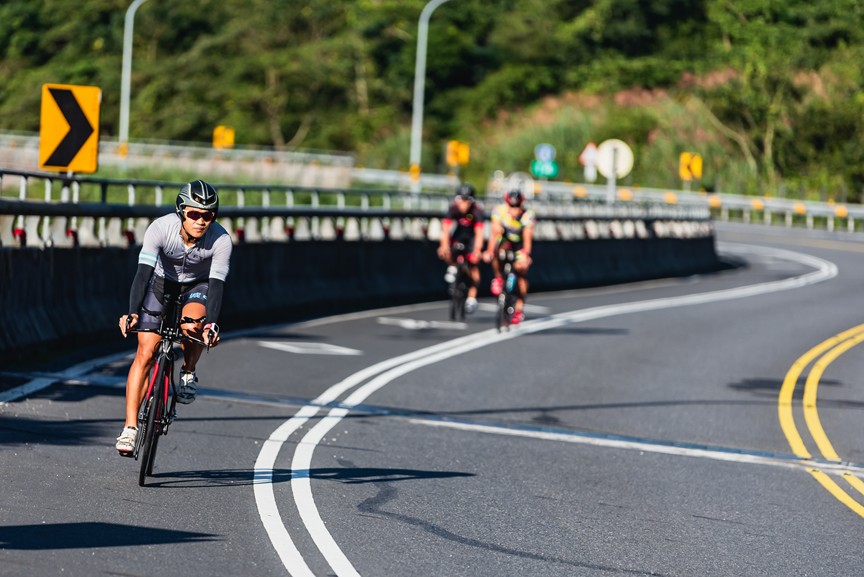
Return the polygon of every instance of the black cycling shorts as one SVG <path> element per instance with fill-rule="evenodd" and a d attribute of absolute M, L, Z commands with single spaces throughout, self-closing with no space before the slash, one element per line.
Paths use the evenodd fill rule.
<path fill-rule="evenodd" d="M 154 274 L 151 278 L 139 315 L 139 328 L 146 329 L 158 329 L 160 324 L 160 317 L 168 298 L 176 298 L 178 291 L 182 298 L 181 302 L 183 306 L 189 303 L 200 303 L 206 307 L 209 283 L 205 280 L 184 284 L 167 280 Z"/>

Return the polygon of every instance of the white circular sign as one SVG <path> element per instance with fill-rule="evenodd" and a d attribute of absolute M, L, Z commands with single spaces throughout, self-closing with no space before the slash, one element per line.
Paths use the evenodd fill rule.
<path fill-rule="evenodd" d="M 613 178 L 613 173 L 616 178 L 623 178 L 629 174 L 633 167 L 634 159 L 633 153 L 629 146 L 623 141 L 616 139 L 610 139 L 601 143 L 598 148 L 597 170 L 608 179 Z"/>

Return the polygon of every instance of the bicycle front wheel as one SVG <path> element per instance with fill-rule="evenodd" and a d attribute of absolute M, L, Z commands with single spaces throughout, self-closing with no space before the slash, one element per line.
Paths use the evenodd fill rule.
<path fill-rule="evenodd" d="M 151 394 L 144 399 L 145 407 L 143 418 L 143 422 L 139 422 L 139 436 L 141 436 L 141 458 L 139 474 L 139 485 L 144 486 L 146 477 L 151 474 L 158 444 L 159 429 L 160 423 L 165 411 L 164 395 L 170 379 L 170 363 L 165 362 L 165 359 L 159 359 L 153 369 L 154 380 Z"/>

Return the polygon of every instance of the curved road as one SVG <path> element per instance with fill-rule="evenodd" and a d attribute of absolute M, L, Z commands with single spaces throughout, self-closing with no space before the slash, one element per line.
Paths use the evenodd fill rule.
<path fill-rule="evenodd" d="M 531 296 L 528 320 L 516 331 L 497 334 L 489 302 L 463 326 L 445 322 L 446 303 L 438 302 L 237 333 L 203 359 L 199 372 L 204 389 L 198 401 L 184 408 L 161 446 L 150 485 L 137 487 L 137 463 L 116 456 L 112 442 L 121 427 L 123 387 L 128 355 L 106 357 L 53 374 L 16 375 L 22 386 L 0 393 L 0 507 L 0 575 L 331 575 L 600 576 L 859 575 L 864 517 L 864 456 L 860 432 L 864 405 L 862 300 L 864 236 L 717 224 L 719 252 L 746 265 L 720 274 Z"/>

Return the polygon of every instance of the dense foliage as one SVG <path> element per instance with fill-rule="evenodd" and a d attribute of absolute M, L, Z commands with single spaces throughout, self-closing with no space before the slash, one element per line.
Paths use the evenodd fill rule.
<path fill-rule="evenodd" d="M 442 143 L 453 138 L 472 144 L 470 175 L 484 179 L 492 169 L 524 170 L 533 155 L 533 142 L 547 141 L 570 153 L 561 156 L 562 176 L 579 179 L 577 155 L 586 142 L 614 136 L 629 141 L 638 155 L 634 182 L 667 187 L 675 177 L 680 151 L 699 151 L 706 159 L 705 185 L 779 194 L 788 189 L 843 191 L 857 200 L 864 185 L 864 71 L 864 4 L 856 0 L 453 0 L 437 9 L 431 19 L 426 80 L 424 168 L 441 167 Z M 189 0 L 182 2 L 150 0 L 139 8 L 135 22 L 130 139 L 209 141 L 216 124 L 234 126 L 238 144 L 355 151 L 365 165 L 406 169 L 418 17 L 426 0 Z M 118 134 L 123 26 L 128 0 L 4 0 L 0 12 L 0 130 L 38 130 L 40 85 L 47 82 L 96 85 L 103 89 L 102 135 Z"/>

